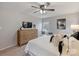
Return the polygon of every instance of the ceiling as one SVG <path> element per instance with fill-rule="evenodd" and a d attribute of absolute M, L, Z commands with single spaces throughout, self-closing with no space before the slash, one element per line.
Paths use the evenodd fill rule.
<path fill-rule="evenodd" d="M 47 8 L 53 8 L 56 10 L 52 12 L 49 12 L 51 11 L 44 13 L 46 14 L 41 15 L 40 12 L 34 13 L 33 12 L 37 10 L 39 10 L 31 7 L 33 4 L 33 6 L 37 6 L 41 4 L 45 4 L 44 3 L 36 2 L 0 2 L 0 9 L 2 6 L 2 10 L 4 6 L 4 10 L 5 8 L 8 9 L 9 9 L 20 14 L 24 16 L 34 17 L 38 18 L 45 17 L 45 18 L 50 17 L 61 15 L 66 14 L 79 12 L 79 3 L 77 2 L 51 2 L 51 5 Z"/>

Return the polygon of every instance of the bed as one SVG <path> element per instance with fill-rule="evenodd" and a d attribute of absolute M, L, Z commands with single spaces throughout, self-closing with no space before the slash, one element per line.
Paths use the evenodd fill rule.
<path fill-rule="evenodd" d="M 58 56 L 59 55 L 58 48 L 59 47 L 56 47 L 52 44 L 54 43 L 50 43 L 50 39 L 51 35 L 44 35 L 42 36 L 37 38 L 30 41 L 28 41 L 30 42 L 26 45 L 25 50 L 26 55 L 28 53 L 32 56 Z"/>
<path fill-rule="evenodd" d="M 78 56 L 79 54 L 79 36 L 77 33 L 76 36 L 75 35 L 71 35 L 68 40 L 67 36 L 66 38 L 61 38 L 64 36 L 60 34 L 58 34 L 53 38 L 53 42 L 51 44 L 50 41 L 51 35 L 44 35 L 35 39 L 34 39 L 30 41 L 28 41 L 30 42 L 26 45 L 25 50 L 26 55 L 27 53 L 31 55 L 32 56 L 59 56 L 60 55 L 58 49 L 58 42 L 62 40 L 63 41 L 64 45 L 63 47 L 62 54 L 63 55 L 68 56 L 66 55 L 73 56 Z M 76 37 L 77 37 L 78 35 L 78 39 L 74 37 Z M 61 40 L 59 40 L 60 38 Z M 55 40 L 55 41 L 54 42 L 54 40 Z M 56 43 L 56 44 L 55 45 L 55 43 Z"/>

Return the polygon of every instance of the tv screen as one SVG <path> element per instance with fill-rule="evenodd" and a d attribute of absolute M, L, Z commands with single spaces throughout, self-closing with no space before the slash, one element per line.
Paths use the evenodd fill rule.
<path fill-rule="evenodd" d="M 22 25 L 23 28 L 32 28 L 32 22 L 23 22 Z"/>

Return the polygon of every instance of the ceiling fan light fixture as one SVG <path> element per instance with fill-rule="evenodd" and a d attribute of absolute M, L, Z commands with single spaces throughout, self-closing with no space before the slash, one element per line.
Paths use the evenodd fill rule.
<path fill-rule="evenodd" d="M 47 11 L 55 11 L 55 9 L 50 8 L 52 9 L 48 8 L 47 10 L 47 7 L 51 4 L 48 2 L 44 3 L 43 5 L 43 3 L 38 6 L 40 7 L 34 6 L 31 7 L 36 8 L 40 10 L 34 12 L 34 13 L 39 12 L 42 14 L 46 14 Z"/>
<path fill-rule="evenodd" d="M 41 15 L 42 14 L 47 12 L 44 10 L 40 10 Z"/>
<path fill-rule="evenodd" d="M 45 9 L 47 6 L 44 6 Z"/>
<path fill-rule="evenodd" d="M 43 14 L 43 12 L 44 11 L 40 10 L 40 13 Z"/>
<path fill-rule="evenodd" d="M 44 13 L 46 13 L 45 9 L 43 12 Z"/>

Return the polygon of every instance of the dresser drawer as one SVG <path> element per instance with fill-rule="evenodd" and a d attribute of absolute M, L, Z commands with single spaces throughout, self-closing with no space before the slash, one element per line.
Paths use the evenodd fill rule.
<path fill-rule="evenodd" d="M 18 45 L 22 46 L 20 45 L 27 43 L 28 41 L 36 38 L 38 34 L 37 31 L 37 29 L 31 29 L 27 30 L 18 30 L 17 33 L 18 33 L 17 36 L 17 41 Z"/>

